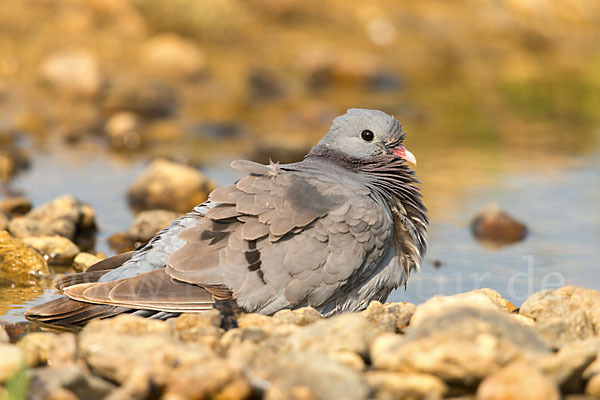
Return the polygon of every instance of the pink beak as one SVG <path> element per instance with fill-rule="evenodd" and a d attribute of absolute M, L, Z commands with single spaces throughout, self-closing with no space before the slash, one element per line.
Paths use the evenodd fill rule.
<path fill-rule="evenodd" d="M 399 145 L 391 150 L 396 155 L 402 158 L 408 162 L 416 166 L 417 165 L 417 161 L 415 156 L 407 149 L 402 145 Z"/>

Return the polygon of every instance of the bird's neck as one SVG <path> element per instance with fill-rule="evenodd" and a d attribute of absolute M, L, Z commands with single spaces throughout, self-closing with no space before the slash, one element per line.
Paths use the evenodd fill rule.
<path fill-rule="evenodd" d="M 333 164 L 350 172 L 388 204 L 393 214 L 402 221 L 408 230 L 407 232 L 417 247 L 419 257 L 425 253 L 427 243 L 426 231 L 428 223 L 427 209 L 422 202 L 422 196 L 417 185 L 419 182 L 413 170 L 399 157 L 392 155 L 384 154 L 367 159 L 357 159 L 335 151 L 313 149 L 305 160 L 309 162 L 313 160 L 326 161 L 329 165 Z"/>

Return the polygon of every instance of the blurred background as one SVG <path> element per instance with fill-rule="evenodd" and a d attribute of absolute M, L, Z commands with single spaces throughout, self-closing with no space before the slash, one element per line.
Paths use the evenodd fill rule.
<path fill-rule="evenodd" d="M 419 303 L 436 294 L 449 294 L 490 286 L 517 305 L 533 291 L 570 284 L 600 289 L 600 50 L 600 3 L 586 0 L 529 0 L 375 1 L 350 4 L 346 1 L 284 0 L 3 0 L 0 6 L 0 134 L 1 226 L 17 239 L 50 234 L 21 228 L 41 214 L 39 207 L 68 193 L 92 207 L 85 212 L 78 202 L 79 224 L 86 212 L 94 214 L 97 233 L 69 237 L 82 250 L 102 258 L 142 241 L 130 227 L 139 210 L 161 208 L 181 213 L 203 198 L 213 186 L 229 183 L 237 177 L 228 164 L 236 158 L 290 162 L 299 160 L 327 131 L 332 119 L 352 107 L 380 109 L 397 117 L 408 134 L 405 144 L 419 160 L 417 171 L 431 218 L 430 249 L 420 272 L 414 273 L 407 287 L 392 293 L 391 300 Z M 485 246 L 471 236 L 471 219 L 489 203 L 494 203 L 527 226 L 527 238 L 509 246 Z M 24 307 L 42 301 L 51 293 L 46 284 L 12 275 L 6 261 L 0 267 L 0 320 L 19 320 Z M 136 192 L 136 184 L 148 187 L 148 168 L 156 174 L 183 176 L 196 170 L 176 170 L 183 164 L 202 171 L 195 191 L 177 196 Z M 30 240 L 51 265 L 49 276 L 71 271 L 70 262 L 53 262 L 53 252 Z M 6 260 L 14 243 L 0 246 Z M 159 219 L 150 215 L 138 230 Z M 159 215 L 168 223 L 174 214 Z"/>

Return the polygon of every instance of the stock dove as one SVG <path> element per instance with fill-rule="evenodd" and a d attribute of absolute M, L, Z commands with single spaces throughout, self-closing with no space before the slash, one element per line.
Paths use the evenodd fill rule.
<path fill-rule="evenodd" d="M 339 312 L 363 310 L 372 300 L 385 301 L 391 291 L 401 285 L 405 285 L 411 270 L 419 267 L 427 246 L 427 210 L 422 202 L 414 172 L 405 162 L 416 163 L 415 157 L 402 145 L 405 135 L 397 119 L 380 111 L 351 108 L 346 114 L 336 118 L 326 136 L 312 148 L 302 162 L 264 165 L 248 161 L 234 161 L 231 166 L 246 175 L 232 185 L 220 187 L 210 194 L 208 200 L 177 220 L 136 251 L 117 255 L 97 263 L 85 272 L 60 278 L 54 283 L 62 297 L 27 310 L 27 319 L 46 324 L 68 327 L 82 326 L 92 319 L 130 313 L 151 318 L 166 319 L 184 312 L 198 312 L 215 308 L 253 312 L 270 315 L 280 310 L 312 306 L 326 317 Z"/>

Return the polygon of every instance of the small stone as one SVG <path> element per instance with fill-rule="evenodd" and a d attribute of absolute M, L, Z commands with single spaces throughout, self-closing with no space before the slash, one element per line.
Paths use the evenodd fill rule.
<path fill-rule="evenodd" d="M 600 398 L 600 374 L 595 374 L 597 375 L 592 376 L 590 380 L 588 382 L 585 389 L 585 394 L 586 394 L 595 398 Z"/>
<path fill-rule="evenodd" d="M 0 231 L 6 230 L 7 226 L 8 226 L 9 220 L 1 211 L 0 214 Z"/>
<path fill-rule="evenodd" d="M 68 265 L 72 264 L 75 257 L 80 251 L 76 245 L 68 239 L 64 237 L 56 235 L 51 236 L 35 236 L 24 238 L 23 242 L 41 253 L 47 261 L 49 265 Z"/>
<path fill-rule="evenodd" d="M 7 231 L 0 231 L 0 272 L 4 277 L 21 280 L 36 279 L 40 277 L 49 275 L 49 270 L 46 260 L 40 254 L 20 240 L 11 236 Z"/>
<path fill-rule="evenodd" d="M 76 255 L 73 261 L 73 267 L 78 271 L 84 271 L 91 266 L 102 260 L 102 258 L 92 254 L 85 252 L 81 252 Z"/>
<path fill-rule="evenodd" d="M 76 232 L 95 229 L 94 214 L 93 208 L 81 202 L 71 195 L 64 195 L 55 199 L 50 202 L 35 208 L 22 217 L 17 217 L 12 219 L 9 224 L 9 231 L 16 237 L 20 237 L 58 235 L 74 240 Z"/>
<path fill-rule="evenodd" d="M 286 324 L 282 321 L 273 317 L 268 316 L 260 314 L 252 313 L 247 313 L 240 315 L 237 319 L 238 326 L 243 329 L 252 328 L 269 328 Z"/>
<path fill-rule="evenodd" d="M 135 210 L 164 209 L 179 212 L 187 212 L 197 205 L 205 201 L 209 194 L 216 186 L 200 172 L 191 167 L 161 159 L 154 161 L 128 189 L 128 198 L 131 205 Z"/>
<path fill-rule="evenodd" d="M 63 219 L 52 220 L 50 221 L 40 220 L 24 216 L 22 217 L 14 217 L 9 223 L 8 228 L 12 235 L 18 238 L 24 238 L 32 236 L 36 236 L 59 235 L 73 240 L 76 232 L 76 225 L 71 221 Z"/>
<path fill-rule="evenodd" d="M 0 344 L 0 383 L 3 383 L 10 379 L 20 370 L 24 367 L 24 359 L 23 355 L 21 351 L 17 346 L 9 344 Z"/>
<path fill-rule="evenodd" d="M 217 309 L 199 313 L 191 313 L 183 314 L 176 318 L 169 319 L 167 322 L 174 328 L 176 335 L 184 341 L 201 343 L 216 352 L 221 352 L 220 339 L 225 332 L 221 327 L 221 314 Z"/>
<path fill-rule="evenodd" d="M 404 336 L 387 334 L 379 336 L 372 345 L 370 353 L 372 362 L 376 368 L 404 372 L 416 372 L 434 375 L 444 380 L 447 384 L 471 390 L 486 376 L 514 360 L 531 360 L 550 355 L 549 349 L 530 329 L 513 320 L 506 313 L 499 311 L 493 305 L 484 307 L 447 307 L 443 313 L 434 313 L 422 319 L 419 323 L 408 328 Z"/>
<path fill-rule="evenodd" d="M 69 400 L 73 399 L 100 400 L 105 398 L 116 386 L 102 379 L 91 374 L 87 370 L 73 364 L 56 367 L 37 368 L 31 371 L 31 379 L 29 389 L 29 397 L 36 399 Z"/>
<path fill-rule="evenodd" d="M 107 239 L 110 248 L 117 253 L 122 253 L 134 250 L 141 244 L 136 242 L 129 232 L 120 232 L 112 235 Z"/>
<path fill-rule="evenodd" d="M 182 216 L 183 214 L 167 210 L 149 210 L 140 212 L 132 223 L 129 229 L 129 232 L 135 241 L 143 243 L 148 241 L 151 239 L 161 230 L 168 227 L 172 222 Z"/>
<path fill-rule="evenodd" d="M 337 351 L 327 355 L 332 359 L 337 361 L 344 365 L 349 367 L 357 371 L 364 371 L 366 367 L 365 363 L 362 357 L 356 353 L 351 351 Z"/>
<path fill-rule="evenodd" d="M 115 318 L 90 322 L 82 331 L 79 336 L 79 353 L 81 358 L 93 369 L 95 374 L 109 380 L 123 384 L 138 374 L 140 368 L 146 368 L 150 377 L 157 385 L 165 385 L 170 371 L 175 368 L 180 368 L 190 367 L 197 364 L 202 364 L 216 355 L 209 349 L 200 343 L 182 342 L 174 336 L 171 325 L 164 321 L 147 319 L 130 315 L 120 315 Z"/>
<path fill-rule="evenodd" d="M 141 79 L 134 77 L 130 77 L 112 81 L 104 97 L 103 107 L 110 113 L 115 113 L 121 111 L 130 111 L 142 117 L 148 117 L 152 118 L 163 117 L 167 117 L 175 111 L 177 103 L 173 89 L 164 83 L 152 80 Z"/>
<path fill-rule="evenodd" d="M 418 325 L 422 321 L 433 316 L 442 314 L 446 312 L 450 309 L 464 307 L 475 307 L 484 310 L 497 310 L 497 306 L 485 294 L 474 291 L 451 296 L 434 296 L 418 306 L 415 311 L 411 319 L 410 324 L 412 326 Z"/>
<path fill-rule="evenodd" d="M 336 361 L 330 359 L 318 353 L 303 352 L 289 354 L 282 356 L 275 361 L 266 372 L 266 378 L 272 383 L 273 387 L 268 389 L 265 398 L 269 400 L 276 399 L 292 399 L 299 395 L 304 399 L 336 399 L 359 400 L 367 398 L 369 390 L 364 378 L 360 373 Z M 278 393 L 273 393 L 272 389 L 276 389 Z"/>
<path fill-rule="evenodd" d="M 380 330 L 393 333 L 402 331 L 408 324 L 416 308 L 415 305 L 408 303 L 392 303 L 382 304 L 377 301 L 372 301 L 367 308 L 362 313 L 370 322 Z"/>
<path fill-rule="evenodd" d="M 534 319 L 536 323 L 534 328 L 552 347 L 559 348 L 566 343 L 593 337 L 600 331 L 600 292 L 594 290 L 572 286 L 566 286 L 558 289 L 541 291 L 533 294 L 523 303 L 520 309 L 520 314 Z"/>
<path fill-rule="evenodd" d="M 141 57 L 146 67 L 152 71 L 162 76 L 183 79 L 191 79 L 199 77 L 205 71 L 206 67 L 205 57 L 195 44 L 191 41 L 172 33 L 165 33 L 153 37 L 143 44 L 141 48 Z"/>
<path fill-rule="evenodd" d="M 11 216 L 18 216 L 23 215 L 30 211 L 32 207 L 31 202 L 26 197 L 22 196 L 18 196 L 14 197 L 9 197 L 5 198 L 0 201 L 0 213 L 4 213 Z"/>
<path fill-rule="evenodd" d="M 94 320 L 86 325 L 81 335 L 88 334 L 115 334 L 142 335 L 147 334 L 170 335 L 173 333 L 172 327 L 166 322 L 159 320 L 149 319 L 127 314 L 122 314 L 113 318 L 102 320 Z"/>
<path fill-rule="evenodd" d="M 336 315 L 328 319 L 325 319 L 303 327 L 290 335 L 282 349 L 283 352 L 293 352 L 310 351 L 324 354 L 345 351 L 353 352 L 363 357 L 367 358 L 369 348 L 377 336 L 378 333 L 374 326 L 362 315 L 355 313 L 349 313 Z"/>
<path fill-rule="evenodd" d="M 414 373 L 404 373 L 380 371 L 369 371 L 366 375 L 367 382 L 375 393 L 375 399 L 380 400 L 406 399 L 423 400 L 433 400 L 442 399 L 448 389 L 442 380 L 430 375 Z"/>
<path fill-rule="evenodd" d="M 534 366 L 521 362 L 514 362 L 493 373 L 484 380 L 479 386 L 477 390 L 477 400 L 484 400 L 559 400 L 561 397 L 557 385 L 550 379 L 545 376 Z"/>
<path fill-rule="evenodd" d="M 562 393 L 579 393 L 583 391 L 584 387 L 584 381 L 590 377 L 586 375 L 586 371 L 600 353 L 600 338 L 595 337 L 590 339 L 565 344 L 558 352 L 549 356 L 541 358 L 535 362 L 541 372 L 556 382 L 560 386 Z"/>
<path fill-rule="evenodd" d="M 198 364 L 175 369 L 171 371 L 167 379 L 167 384 L 165 390 L 165 398 L 180 399 L 218 399 L 241 400 L 249 398 L 252 393 L 252 387 L 249 379 L 245 375 L 242 367 L 227 360 L 214 358 Z"/>
<path fill-rule="evenodd" d="M 141 123 L 136 113 L 124 111 L 125 112 L 119 112 L 109 118 L 105 125 L 105 131 L 110 141 L 111 146 L 116 149 L 126 149 L 130 150 L 140 148 L 143 140 L 141 130 Z"/>
<path fill-rule="evenodd" d="M 28 334 L 35 332 L 40 332 L 41 330 L 40 326 L 27 321 L 9 322 L 0 321 L 0 327 L 3 327 L 8 336 L 11 343 L 15 343 L 23 337 Z"/>
<path fill-rule="evenodd" d="M 265 400 L 290 399 L 333 399 L 362 400 L 367 398 L 369 390 L 364 378 L 359 372 L 325 356 L 319 353 L 303 352 L 288 354 L 276 357 L 264 373 L 267 380 L 271 383 L 265 395 Z"/>
<path fill-rule="evenodd" d="M 102 87 L 103 79 L 95 56 L 90 52 L 86 50 L 73 50 L 56 53 L 51 56 L 42 63 L 41 70 L 41 77 L 54 88 L 57 92 L 74 97 L 92 97 L 97 95 Z"/>
<path fill-rule="evenodd" d="M 71 333 L 65 333 L 58 335 L 45 332 L 36 332 L 25 336 L 16 344 L 23 352 L 25 359 L 25 364 L 29 367 L 35 367 L 47 365 L 56 366 L 68 364 L 74 361 L 76 352 L 76 344 L 75 335 Z"/>
<path fill-rule="evenodd" d="M 0 325 L 0 344 L 5 343 L 9 343 L 10 339 L 10 338 L 7 332 L 4 327 Z"/>
<path fill-rule="evenodd" d="M 471 222 L 471 231 L 474 237 L 483 243 L 492 247 L 496 247 L 511 244 L 523 240 L 527 234 L 527 228 L 524 224 L 505 212 L 501 210 L 497 204 L 490 204 L 476 215 Z"/>
<path fill-rule="evenodd" d="M 294 324 L 299 326 L 303 326 L 311 324 L 322 319 L 321 314 L 315 309 L 311 307 L 303 307 L 298 309 L 292 310 L 287 309 L 281 310 L 275 313 L 272 317 L 289 324 Z"/>

